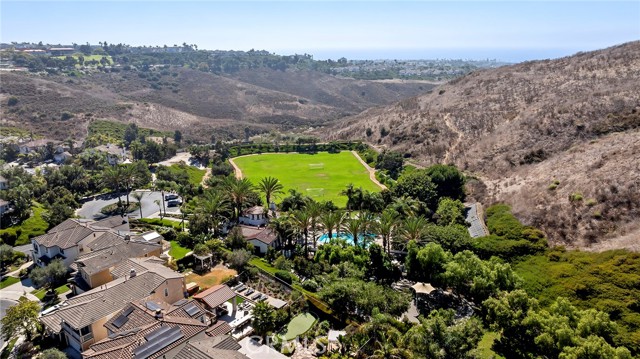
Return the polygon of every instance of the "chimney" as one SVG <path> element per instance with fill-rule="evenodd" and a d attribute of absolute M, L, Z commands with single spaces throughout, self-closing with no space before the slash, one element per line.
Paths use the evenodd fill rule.
<path fill-rule="evenodd" d="M 158 319 L 162 319 L 163 317 L 162 311 L 159 307 L 157 310 L 156 308 L 155 314 L 155 318 Z"/>
<path fill-rule="evenodd" d="M 124 240 L 126 241 L 130 241 L 130 239 L 131 239 L 129 234 L 128 234 L 124 236 Z"/>
<path fill-rule="evenodd" d="M 136 276 L 136 272 L 134 268 L 131 268 L 130 271 L 130 278 L 132 278 Z"/>

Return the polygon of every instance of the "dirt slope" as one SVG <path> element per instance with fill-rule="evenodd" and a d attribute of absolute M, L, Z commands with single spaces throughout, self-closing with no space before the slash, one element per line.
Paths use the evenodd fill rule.
<path fill-rule="evenodd" d="M 481 178 L 485 186 L 474 186 L 474 195 L 487 201 L 506 201 L 512 205 L 517 215 L 526 222 L 542 227 L 553 242 L 588 248 L 598 241 L 598 249 L 608 245 L 629 247 L 629 241 L 617 243 L 615 239 L 633 232 L 640 214 L 640 132 L 640 41 L 555 60 L 538 61 L 474 73 L 434 89 L 432 93 L 402 101 L 392 106 L 372 109 L 334 124 L 328 138 L 362 138 L 374 144 L 410 153 L 414 160 L 426 164 L 440 162 L 454 163 Z M 580 193 L 584 199 L 571 202 L 568 195 Z M 560 183 L 555 190 L 548 189 L 554 180 Z M 366 128 L 371 128 L 372 136 L 366 137 Z"/>
<path fill-rule="evenodd" d="M 89 119 L 96 118 L 138 122 L 142 126 L 160 129 L 180 129 L 188 135 L 208 139 L 212 131 L 243 136 L 245 126 L 255 132 L 266 131 L 273 128 L 285 129 L 319 125 L 331 120 L 358 113 L 373 106 L 381 105 L 428 91 L 433 85 L 417 82 L 405 82 L 388 84 L 372 81 L 359 81 L 339 78 L 311 71 L 276 71 L 266 70 L 244 71 L 233 78 L 183 68 L 169 68 L 145 72 L 125 71 L 106 73 L 91 73 L 80 77 L 58 76 L 41 76 L 25 73 L 0 73 L 0 95 L 5 105 L 8 97 L 17 97 L 18 105 L 2 107 L 2 124 L 25 125 L 37 132 L 54 138 L 67 137 L 69 128 L 76 135 L 81 134 Z M 63 112 L 71 113 L 74 118 L 62 120 Z"/>

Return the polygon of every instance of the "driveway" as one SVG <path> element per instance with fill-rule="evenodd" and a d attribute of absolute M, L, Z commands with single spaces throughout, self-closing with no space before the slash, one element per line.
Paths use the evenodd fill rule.
<path fill-rule="evenodd" d="M 110 204 L 117 203 L 119 197 L 114 195 L 104 195 L 95 198 L 84 203 L 81 208 L 77 211 L 77 215 L 82 218 L 93 219 L 101 219 L 107 217 L 99 211 L 104 207 Z M 141 201 L 142 209 L 142 217 L 145 218 L 151 217 L 155 214 L 159 212 L 159 207 L 155 202 L 156 200 L 160 202 L 160 206 L 162 206 L 162 194 L 158 191 L 138 191 L 145 194 Z M 179 207 L 166 207 L 167 213 L 180 213 Z M 137 210 L 128 214 L 132 217 L 139 218 L 141 211 Z M 132 196 L 133 192 L 132 192 L 129 197 L 130 202 L 137 202 Z M 120 197 L 126 204 L 126 195 Z"/>

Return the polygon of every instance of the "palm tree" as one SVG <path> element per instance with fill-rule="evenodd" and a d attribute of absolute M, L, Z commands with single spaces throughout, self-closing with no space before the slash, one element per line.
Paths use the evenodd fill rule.
<path fill-rule="evenodd" d="M 348 218 L 342 223 L 342 228 L 345 232 L 350 234 L 353 238 L 353 242 L 355 246 L 358 246 L 359 237 L 362 232 L 363 228 L 363 220 L 360 218 Z"/>
<path fill-rule="evenodd" d="M 221 220 L 231 211 L 231 207 L 227 197 L 218 191 L 209 191 L 202 201 L 200 209 L 201 213 L 207 217 L 213 228 L 214 237 L 218 235 L 218 230 Z"/>
<path fill-rule="evenodd" d="M 229 177 L 229 178 L 225 180 L 224 185 L 225 190 L 227 190 L 233 202 L 235 211 L 234 216 L 237 222 L 239 219 L 239 217 L 242 212 L 242 206 L 245 200 L 246 200 L 253 190 L 253 185 L 249 180 L 245 178 L 241 179 L 237 179 L 233 177 Z"/>
<path fill-rule="evenodd" d="M 157 180 L 155 183 L 156 188 L 161 191 L 161 197 L 162 205 L 161 212 L 164 212 L 166 215 L 165 196 L 165 191 L 170 189 L 172 188 L 172 184 L 170 182 L 162 180 Z"/>
<path fill-rule="evenodd" d="M 320 217 L 324 211 L 323 205 L 317 202 L 312 200 L 307 204 L 306 211 L 310 218 L 310 226 L 313 243 L 314 247 L 317 247 L 317 243 L 316 232 L 318 221 Z"/>
<path fill-rule="evenodd" d="M 308 256 L 308 239 L 309 227 L 311 224 L 311 217 L 308 211 L 304 210 L 296 210 L 291 213 L 291 219 L 293 224 L 297 231 L 300 236 L 303 236 L 304 240 L 304 244 L 305 252 Z"/>
<path fill-rule="evenodd" d="M 280 243 L 286 242 L 288 248 L 293 247 L 291 242 L 293 237 L 294 231 L 292 227 L 292 224 L 288 216 L 281 216 L 273 219 L 268 223 L 268 227 L 272 229 L 277 235 Z"/>
<path fill-rule="evenodd" d="M 401 215 L 406 217 L 413 216 L 420 210 L 420 205 L 421 205 L 419 201 L 411 197 L 405 196 L 395 198 L 393 202 L 388 206 L 393 209 Z"/>
<path fill-rule="evenodd" d="M 143 192 L 134 192 L 132 195 L 133 197 L 138 203 L 139 204 L 140 218 L 143 218 L 142 209 L 142 203 L 141 201 L 144 196 L 145 193 Z"/>
<path fill-rule="evenodd" d="M 398 230 L 398 234 L 400 238 L 403 242 L 405 244 L 412 240 L 419 242 L 421 241 L 425 234 L 427 226 L 427 221 L 424 217 L 418 216 L 420 217 L 408 217 L 403 221 Z"/>
<path fill-rule="evenodd" d="M 343 217 L 343 213 L 339 211 L 331 211 L 322 213 L 319 219 L 320 224 L 326 232 L 330 241 L 333 237 L 333 230 L 339 230 L 340 226 L 341 226 Z"/>
<path fill-rule="evenodd" d="M 340 194 L 343 195 L 347 196 L 348 199 L 346 207 L 347 207 L 347 211 L 349 211 L 353 210 L 354 195 L 356 194 L 354 186 L 351 182 L 346 187 Z"/>
<path fill-rule="evenodd" d="M 390 252 L 390 239 L 391 235 L 395 232 L 398 222 L 399 214 L 393 210 L 388 209 L 383 211 L 378 220 L 374 225 L 374 230 L 377 234 L 381 236 L 383 240 L 383 246 L 384 250 L 388 253 Z"/>
<path fill-rule="evenodd" d="M 154 203 L 159 206 L 160 219 L 164 219 L 163 218 L 162 206 L 160 204 L 160 200 L 154 200 Z"/>
<path fill-rule="evenodd" d="M 258 190 L 265 194 L 266 202 L 267 207 L 269 207 L 271 203 L 271 196 L 277 194 L 284 194 L 283 188 L 284 189 L 283 185 L 277 179 L 273 177 L 266 177 L 262 178 L 258 185 Z"/>

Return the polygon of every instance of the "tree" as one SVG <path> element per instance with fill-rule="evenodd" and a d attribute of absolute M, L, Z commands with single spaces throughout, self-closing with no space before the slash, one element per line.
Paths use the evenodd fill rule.
<path fill-rule="evenodd" d="M 140 218 L 143 218 L 142 207 L 142 200 L 144 196 L 145 193 L 143 192 L 134 192 L 132 195 L 134 199 L 138 202 L 139 206 Z"/>
<path fill-rule="evenodd" d="M 138 127 L 135 123 L 130 123 L 126 128 L 124 133 L 123 140 L 126 146 L 128 147 L 132 141 L 136 140 L 137 139 L 139 134 Z"/>
<path fill-rule="evenodd" d="M 324 206 L 320 203 L 312 200 L 307 204 L 306 211 L 309 215 L 310 223 L 311 239 L 312 237 L 314 247 L 317 247 L 317 243 L 316 232 L 318 226 L 318 222 L 321 216 L 324 211 Z"/>
<path fill-rule="evenodd" d="M 50 228 L 55 226 L 61 223 L 74 215 L 74 208 L 68 204 L 63 201 L 65 199 L 59 198 L 52 204 L 48 206 L 48 212 L 43 215 L 43 219 L 48 223 Z"/>
<path fill-rule="evenodd" d="M 455 200 L 464 200 L 465 196 L 464 188 L 465 180 L 464 174 L 458 170 L 454 165 L 448 165 L 437 164 L 431 166 L 424 171 L 426 175 L 430 177 L 431 181 L 435 184 L 435 188 L 438 198 L 448 197 Z"/>
<path fill-rule="evenodd" d="M 325 211 L 320 215 L 319 222 L 328 236 L 330 241 L 333 237 L 333 232 L 334 230 L 338 231 L 341 227 L 344 216 L 341 211 Z"/>
<path fill-rule="evenodd" d="M 267 334 L 275 330 L 275 311 L 273 307 L 266 302 L 262 301 L 263 302 L 257 302 L 253 310 L 253 316 L 252 325 L 257 335 L 265 338 Z"/>
<path fill-rule="evenodd" d="M 308 254 L 308 239 L 309 227 L 311 224 L 311 218 L 309 212 L 305 209 L 297 210 L 292 212 L 290 217 L 295 228 L 299 236 L 300 237 L 304 238 L 304 244 L 305 254 Z"/>
<path fill-rule="evenodd" d="M 208 247 L 203 243 L 200 243 L 196 244 L 193 250 L 194 254 L 200 256 L 206 255 L 210 253 L 210 251 Z"/>
<path fill-rule="evenodd" d="M 4 244 L 0 245 L 0 268 L 4 269 L 7 265 L 12 263 L 14 258 L 15 252 L 11 246 L 7 244 Z"/>
<path fill-rule="evenodd" d="M 293 189 L 289 189 L 289 196 L 285 197 L 282 202 L 280 206 L 281 210 L 285 212 L 295 210 L 299 210 L 304 208 L 310 199 L 310 197 L 302 195 L 303 194 Z"/>
<path fill-rule="evenodd" d="M 409 278 L 416 281 L 430 283 L 436 286 L 444 284 L 444 275 L 446 266 L 450 259 L 450 254 L 442 249 L 442 247 L 434 243 L 429 243 L 420 249 L 415 241 L 409 241 L 407 248 L 407 256 L 405 262 L 408 279 Z"/>
<path fill-rule="evenodd" d="M 227 247 L 233 250 L 239 249 L 243 249 L 247 248 L 247 241 L 245 240 L 240 227 L 234 227 L 229 233 L 225 241 Z"/>
<path fill-rule="evenodd" d="M 253 185 L 249 180 L 245 178 L 241 179 L 237 179 L 233 177 L 228 177 L 223 184 L 225 189 L 228 193 L 232 200 L 235 209 L 234 218 L 238 221 L 240 216 L 242 212 L 243 204 L 247 199 L 253 192 Z"/>
<path fill-rule="evenodd" d="M 241 272 L 249 261 L 251 257 L 251 253 L 244 249 L 240 249 L 233 251 L 227 255 L 227 261 L 231 267 L 235 269 L 239 272 Z"/>
<path fill-rule="evenodd" d="M 476 348 L 483 335 L 482 325 L 478 319 L 474 318 L 469 318 L 455 319 L 455 310 L 438 310 L 431 312 L 427 318 L 421 318 L 420 324 L 413 327 L 407 331 L 402 340 L 404 345 L 413 352 L 416 357 L 444 359 L 449 358 L 467 358 L 472 350 Z"/>
<path fill-rule="evenodd" d="M 402 221 L 398 229 L 398 233 L 397 238 L 402 241 L 396 241 L 396 246 L 403 248 L 409 241 L 422 242 L 426 232 L 427 225 L 428 223 L 424 217 L 408 217 L 403 221 Z"/>
<path fill-rule="evenodd" d="M 377 155 L 376 168 L 388 171 L 390 176 L 394 179 L 397 179 L 399 175 L 402 170 L 404 163 L 404 159 L 401 153 L 385 150 Z"/>
<path fill-rule="evenodd" d="M 364 220 L 360 217 L 356 218 L 348 218 L 343 221 L 342 228 L 344 231 L 352 236 L 354 245 L 358 246 L 361 234 L 363 234 L 364 230 Z"/>
<path fill-rule="evenodd" d="M 371 278 L 372 277 L 379 283 L 390 284 L 398 280 L 401 276 L 401 272 L 399 268 L 394 265 L 385 250 L 377 244 L 373 244 L 368 248 L 369 252 L 369 262 L 367 268 L 367 277 Z"/>
<path fill-rule="evenodd" d="M 284 193 L 283 191 L 284 187 L 276 178 L 272 177 L 266 177 L 261 179 L 258 185 L 258 190 L 265 194 L 266 204 L 268 206 L 270 206 L 271 200 L 271 196 L 275 194 L 280 194 Z"/>
<path fill-rule="evenodd" d="M 457 224 L 464 225 L 466 224 L 464 214 L 464 206 L 460 200 L 455 200 L 448 197 L 444 197 L 440 199 L 436 213 L 437 223 L 442 226 L 454 225 Z"/>
<path fill-rule="evenodd" d="M 0 322 L 2 325 L 1 331 L 4 338 L 8 340 L 15 335 L 24 334 L 29 343 L 32 339 L 33 335 L 39 330 L 40 324 L 38 319 L 39 315 L 40 307 L 38 303 L 27 299 L 26 297 L 20 297 L 17 304 L 8 308 L 5 315 Z"/>
<path fill-rule="evenodd" d="M 181 143 L 182 138 L 182 134 L 181 131 L 177 130 L 175 130 L 173 138 L 174 138 L 175 143 Z"/>
<path fill-rule="evenodd" d="M 438 195 L 436 191 L 436 186 L 431 179 L 425 170 L 418 169 L 411 172 L 400 177 L 391 191 L 395 198 L 406 196 L 416 199 L 425 204 L 429 209 L 434 210 L 437 203 Z"/>
<path fill-rule="evenodd" d="M 218 191 L 213 190 L 207 192 L 204 198 L 199 201 L 200 207 L 198 212 L 208 218 L 209 222 L 209 227 L 213 229 L 213 236 L 218 236 L 220 224 L 231 212 L 231 207 L 229 202 L 225 195 Z"/>
<path fill-rule="evenodd" d="M 66 359 L 67 357 L 65 353 L 56 348 L 52 348 L 45 350 L 37 357 L 40 359 Z"/>
<path fill-rule="evenodd" d="M 373 231 L 382 237 L 383 243 L 383 248 L 388 254 L 390 250 L 390 240 L 396 229 L 398 222 L 398 213 L 393 210 L 388 209 L 384 210 L 378 219 L 378 221 L 374 222 Z"/>
<path fill-rule="evenodd" d="M 45 267 L 37 267 L 32 270 L 29 277 L 36 286 L 46 288 L 51 292 L 55 286 L 55 285 L 63 281 L 66 276 L 67 272 L 67 268 L 61 260 L 57 259 L 51 262 Z"/>

